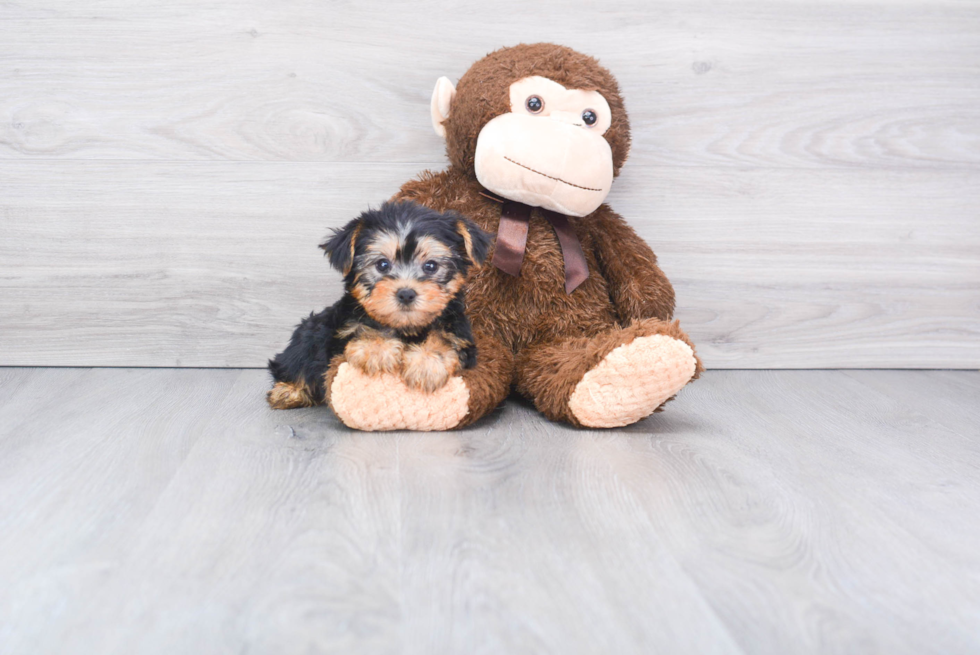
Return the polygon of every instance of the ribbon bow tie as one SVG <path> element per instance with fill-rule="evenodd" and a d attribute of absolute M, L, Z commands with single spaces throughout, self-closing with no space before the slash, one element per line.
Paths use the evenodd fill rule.
<path fill-rule="evenodd" d="M 497 234 L 493 265 L 511 276 L 519 276 L 524 256 L 532 207 L 528 205 L 499 197 L 494 194 L 481 192 L 485 197 L 502 204 L 500 221 Z M 566 294 L 570 294 L 589 277 L 588 266 L 580 243 L 566 216 L 550 210 L 537 208 L 554 229 L 561 249 L 564 265 Z"/>

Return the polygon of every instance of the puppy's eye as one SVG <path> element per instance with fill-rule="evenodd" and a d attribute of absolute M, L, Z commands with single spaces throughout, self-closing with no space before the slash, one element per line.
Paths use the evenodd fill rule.
<path fill-rule="evenodd" d="M 439 267 L 438 263 L 432 260 L 424 262 L 423 267 L 424 272 L 431 274 L 437 271 Z"/>
<path fill-rule="evenodd" d="M 544 106 L 543 100 L 539 96 L 533 95 L 528 97 L 525 104 L 528 111 L 535 114 L 541 112 Z"/>
<path fill-rule="evenodd" d="M 378 271 L 382 273 L 386 273 L 391 269 L 391 264 L 387 259 L 383 259 L 376 262 L 375 266 Z"/>
<path fill-rule="evenodd" d="M 596 123 L 598 119 L 597 115 L 594 111 L 590 109 L 586 109 L 582 114 L 582 118 L 584 123 L 588 126 L 592 126 Z"/>

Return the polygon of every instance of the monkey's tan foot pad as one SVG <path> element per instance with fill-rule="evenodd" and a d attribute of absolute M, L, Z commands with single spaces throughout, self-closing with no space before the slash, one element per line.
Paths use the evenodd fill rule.
<path fill-rule="evenodd" d="M 695 375 L 696 361 L 692 348 L 684 342 L 662 334 L 637 338 L 613 350 L 597 365 L 586 373 L 576 387 L 569 400 L 569 409 L 582 425 L 590 427 L 618 427 L 631 424 L 651 414 L 662 404 L 678 392 Z"/>
<path fill-rule="evenodd" d="M 435 392 L 428 393 L 408 388 L 398 375 L 386 373 L 369 377 L 344 361 L 339 367 L 331 385 L 330 402 L 335 413 L 346 426 L 355 429 L 369 431 L 404 430 L 431 431 L 453 429 L 459 424 L 468 412 L 469 391 L 460 376 L 451 377 L 446 384 Z"/>

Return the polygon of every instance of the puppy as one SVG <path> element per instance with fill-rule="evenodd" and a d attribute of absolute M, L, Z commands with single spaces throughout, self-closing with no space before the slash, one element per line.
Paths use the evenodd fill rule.
<path fill-rule="evenodd" d="M 370 375 L 397 373 L 409 387 L 431 393 L 441 387 L 459 370 L 475 366 L 477 353 L 465 307 L 464 283 L 469 271 L 485 262 L 491 236 L 455 212 L 440 213 L 411 202 L 386 203 L 377 210 L 367 211 L 332 234 L 320 247 L 326 251 L 330 264 L 344 274 L 345 294 L 336 304 L 303 320 L 296 328 L 286 349 L 268 363 L 275 383 L 268 395 L 268 402 L 275 410 L 317 405 L 325 402 L 325 374 L 333 358 L 343 353 L 350 364 Z"/>

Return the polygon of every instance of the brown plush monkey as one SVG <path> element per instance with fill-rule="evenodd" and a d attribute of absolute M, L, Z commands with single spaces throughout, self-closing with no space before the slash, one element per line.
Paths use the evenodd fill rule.
<path fill-rule="evenodd" d="M 492 262 L 472 275 L 467 301 L 478 349 L 478 363 L 432 395 L 421 396 L 394 382 L 364 375 L 337 357 L 326 376 L 328 401 L 345 424 L 358 429 L 449 429 L 469 424 L 495 408 L 514 386 L 548 417 L 580 426 L 609 427 L 628 425 L 660 409 L 674 394 L 703 370 L 690 341 L 672 317 L 675 294 L 650 248 L 603 202 L 630 149 L 629 124 L 616 80 L 594 59 L 557 44 L 533 44 L 500 49 L 472 65 L 454 89 L 448 78 L 439 79 L 431 103 L 434 128 L 446 138 L 450 167 L 441 173 L 426 172 L 402 187 L 395 199 L 415 201 L 438 211 L 456 210 L 497 236 Z"/>

